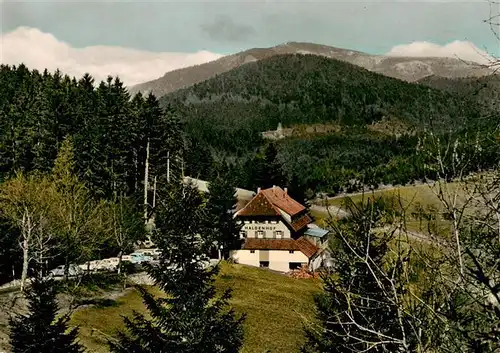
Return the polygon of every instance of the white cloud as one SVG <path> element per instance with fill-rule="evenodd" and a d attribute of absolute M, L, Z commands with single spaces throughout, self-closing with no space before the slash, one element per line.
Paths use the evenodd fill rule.
<path fill-rule="evenodd" d="M 487 52 L 476 47 L 473 43 L 466 41 L 459 41 L 457 40 L 443 46 L 428 42 L 414 42 L 410 44 L 398 45 L 392 48 L 386 55 L 391 56 L 422 57 L 445 57 L 458 58 L 462 60 L 476 62 L 482 64 L 487 64 L 492 59 Z"/>
<path fill-rule="evenodd" d="M 133 85 L 158 78 L 166 72 L 185 67 L 200 64 L 220 58 L 222 55 L 206 51 L 201 51 L 194 53 L 182 53 L 166 52 L 158 53 L 120 47 L 104 46 L 93 46 L 82 48 L 73 48 L 68 44 L 59 40 L 52 35 L 34 28 L 20 27 L 15 30 L 4 34 L 0 34 L 0 63 L 14 65 L 24 63 L 28 68 L 33 69 L 55 71 L 58 67 L 63 73 L 73 76 L 79 77 L 88 72 L 98 81 L 105 79 L 108 75 L 117 76 L 128 86 Z"/>

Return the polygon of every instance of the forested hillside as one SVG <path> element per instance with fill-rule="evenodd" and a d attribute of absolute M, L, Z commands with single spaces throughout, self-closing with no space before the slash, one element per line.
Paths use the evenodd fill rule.
<path fill-rule="evenodd" d="M 162 77 L 130 87 L 131 94 L 151 92 L 159 97 L 204 81 L 249 63 L 270 58 L 277 55 L 294 54 L 310 54 L 338 60 L 353 64 L 359 67 L 391 77 L 410 82 L 414 82 L 431 74 L 441 77 L 479 77 L 491 74 L 492 70 L 476 63 L 464 61 L 458 58 L 434 57 L 417 57 L 373 55 L 353 50 L 306 42 L 288 42 L 276 46 L 264 48 L 254 48 L 222 57 L 211 62 L 167 72 Z"/>
<path fill-rule="evenodd" d="M 332 124 L 338 127 L 335 132 L 324 134 L 309 134 L 279 141 L 277 160 L 282 167 L 285 179 L 307 189 L 335 192 L 356 180 L 375 185 L 382 183 L 405 183 L 420 177 L 415 151 L 419 134 L 426 129 L 438 133 L 458 132 L 473 128 L 486 112 L 475 100 L 444 91 L 401 81 L 383 76 L 344 62 L 312 55 L 282 55 L 248 64 L 186 89 L 175 92 L 160 99 L 162 105 L 170 104 L 186 123 L 186 130 L 195 140 L 200 151 L 211 151 L 220 156 L 238 156 L 236 164 L 242 175 L 249 172 L 249 166 L 258 166 L 262 158 L 253 152 L 264 144 L 260 132 L 275 129 L 280 121 L 284 127 L 322 123 Z M 243 175 L 240 179 L 241 187 L 258 187 L 256 175 Z M 390 125 L 397 125 L 404 130 L 396 135 L 389 132 Z M 202 177 L 206 170 L 199 170 Z"/>
<path fill-rule="evenodd" d="M 96 85 L 90 74 L 78 79 L 64 76 L 59 72 L 54 73 L 31 71 L 23 65 L 17 67 L 1 66 L 0 71 L 0 181 L 12 176 L 15 172 L 50 171 L 62 141 L 68 136 L 74 137 L 76 168 L 79 177 L 89 185 L 96 194 L 109 198 L 116 193 L 132 195 L 142 190 L 147 141 L 150 141 L 151 158 L 150 164 L 157 172 L 166 166 L 165 155 L 170 150 L 173 161 L 182 144 L 179 140 L 181 132 L 174 114 L 163 114 L 155 96 L 143 97 L 139 95 L 131 99 L 120 80 L 109 77 L 107 81 Z"/>
<path fill-rule="evenodd" d="M 447 78 L 435 76 L 429 76 L 417 82 L 423 85 L 453 93 L 463 97 L 473 98 L 482 105 L 488 107 L 495 108 L 500 97 L 500 76 L 497 74 L 481 77 L 453 78 Z"/>
<path fill-rule="evenodd" d="M 213 172 L 213 157 L 232 161 L 232 172 L 239 187 L 254 189 L 274 183 L 287 186 L 292 190 L 336 192 L 344 188 L 357 189 L 363 183 L 371 185 L 406 183 L 422 177 L 420 166 L 422 162 L 414 152 L 423 128 L 439 133 L 461 134 L 465 131 L 475 131 L 478 123 L 494 124 L 493 113 L 475 100 L 473 95 L 453 93 L 392 79 L 343 62 L 311 55 L 283 55 L 248 64 L 212 79 L 156 100 L 153 95 L 130 97 L 120 80 L 111 78 L 97 85 L 89 75 L 76 79 L 54 73 L 31 71 L 23 65 L 16 67 L 1 66 L 0 75 L 0 180 L 13 176 L 15 171 L 50 170 L 61 142 L 67 135 L 74 138 L 77 175 L 98 195 L 109 198 L 119 192 L 129 195 L 142 195 L 148 137 L 150 142 L 152 175 L 161 175 L 166 167 L 166 157 L 170 152 L 172 169 L 184 169 L 186 175 L 208 179 Z M 280 121 L 285 127 L 327 123 L 336 128 L 327 133 L 304 133 L 280 141 L 273 147 L 262 139 L 261 131 L 275 129 Z M 495 161 L 490 158 L 479 163 L 484 166 Z M 168 107 L 166 116 L 161 114 L 160 106 Z M 489 133 L 494 129 L 482 127 Z"/>
<path fill-rule="evenodd" d="M 144 197 L 147 150 L 149 146 L 148 172 L 150 184 L 157 175 L 159 180 L 165 175 L 166 157 L 170 152 L 172 176 L 177 175 L 180 167 L 178 160 L 183 151 L 182 133 L 177 119 L 170 111 L 163 112 L 154 96 L 143 97 L 139 95 L 131 99 L 119 79 L 111 78 L 96 85 L 88 74 L 78 80 L 58 73 L 31 71 L 23 65 L 16 67 L 0 66 L 0 284 L 28 268 L 23 263 L 23 249 L 34 241 L 21 242 L 18 237 L 27 235 L 25 222 L 34 222 L 37 234 L 43 234 L 36 222 L 28 217 L 44 204 L 43 217 L 48 218 L 49 208 L 56 207 L 54 219 L 62 220 L 58 225 L 63 241 L 55 242 L 56 230 L 52 231 L 44 244 L 52 251 L 44 250 L 44 256 L 51 266 L 69 262 L 90 259 L 117 253 L 125 248 L 123 239 L 116 240 L 114 235 L 104 240 L 99 234 L 109 234 L 110 225 L 102 221 L 114 206 L 102 207 L 101 202 L 117 203 L 124 209 L 151 213 L 152 208 L 150 204 L 144 208 Z M 58 153 L 62 153 L 65 141 L 67 145 L 61 159 L 61 165 L 56 168 L 54 164 Z M 61 188 L 58 182 L 72 186 Z"/>

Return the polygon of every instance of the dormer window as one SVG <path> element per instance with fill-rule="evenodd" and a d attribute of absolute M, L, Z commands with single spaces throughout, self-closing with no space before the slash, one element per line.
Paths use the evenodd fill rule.
<path fill-rule="evenodd" d="M 258 231 L 256 232 L 257 234 L 257 238 L 264 238 L 264 231 Z"/>

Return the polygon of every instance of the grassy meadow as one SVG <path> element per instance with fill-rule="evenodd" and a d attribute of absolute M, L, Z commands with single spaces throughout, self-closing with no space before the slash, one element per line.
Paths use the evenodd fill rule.
<path fill-rule="evenodd" d="M 245 342 L 241 353 L 290 353 L 297 352 L 304 339 L 302 327 L 305 318 L 310 319 L 314 317 L 313 294 L 320 290 L 320 281 L 313 279 L 293 279 L 267 270 L 239 265 L 223 263 L 216 284 L 217 288 L 222 291 L 229 286 L 233 288 L 233 297 L 231 303 L 238 313 L 246 313 L 247 317 L 244 325 L 245 333 Z M 145 308 L 137 291 L 131 290 L 108 306 L 92 306 L 76 311 L 73 316 L 70 324 L 80 326 L 80 339 L 91 352 L 107 352 L 107 337 L 111 337 L 119 329 L 123 329 L 123 321 L 121 316 L 130 316 L 135 311 L 145 313 Z M 156 288 L 150 287 L 151 291 L 156 294 L 161 294 Z"/>
<path fill-rule="evenodd" d="M 406 226 L 409 231 L 424 233 L 425 234 L 430 233 L 443 236 L 450 234 L 451 227 L 451 223 L 443 217 L 444 207 L 437 195 L 439 188 L 437 184 L 433 185 L 421 184 L 371 191 L 364 193 L 357 193 L 314 202 L 318 205 L 323 205 L 333 206 L 345 209 L 345 203 L 347 198 L 351 198 L 354 203 L 359 204 L 370 199 L 381 198 L 389 200 L 396 209 L 404 210 Z M 458 196 L 457 198 L 458 204 L 462 203 L 465 199 L 466 191 L 460 183 L 449 183 L 446 186 L 451 194 L 457 192 Z M 326 216 L 320 212 L 316 212 L 320 222 L 324 222 Z M 422 215 L 422 213 L 432 214 L 434 217 L 430 219 Z"/>

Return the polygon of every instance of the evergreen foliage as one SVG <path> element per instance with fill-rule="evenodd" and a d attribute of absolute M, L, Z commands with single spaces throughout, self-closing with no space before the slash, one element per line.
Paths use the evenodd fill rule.
<path fill-rule="evenodd" d="M 160 107 L 157 99 L 151 95 L 145 97 L 138 95 L 131 99 L 124 85 L 118 78 L 109 77 L 104 82 L 96 83 L 88 73 L 77 81 L 56 71 L 55 73 L 31 71 L 24 65 L 14 66 L 0 65 L 1 94 L 0 103 L 0 181 L 7 179 L 19 171 L 28 172 L 34 170 L 49 172 L 52 168 L 59 149 L 67 135 L 73 138 L 76 174 L 96 195 L 112 200 L 115 193 L 130 196 L 143 191 L 144 169 L 146 154 L 146 140 L 150 139 L 151 170 L 150 175 L 164 175 L 167 151 L 171 153 L 171 168 L 174 174 L 180 170 L 179 156 L 183 146 L 182 126 L 171 110 Z"/>
<path fill-rule="evenodd" d="M 222 252 L 225 259 L 229 258 L 229 250 L 238 249 L 241 244 L 239 235 L 242 225 L 234 217 L 238 200 L 236 196 L 236 189 L 234 186 L 234 178 L 228 166 L 224 163 L 220 163 L 215 169 L 214 175 L 208 184 L 209 194 L 207 202 L 207 210 L 211 225 L 214 233 L 213 238 L 218 246 L 222 248 Z"/>
<path fill-rule="evenodd" d="M 145 304 L 151 319 L 136 313 L 132 319 L 125 318 L 125 324 L 128 332 L 119 334 L 117 342 L 110 342 L 112 352 L 153 352 L 157 353 L 186 352 L 214 353 L 219 352 L 238 352 L 242 344 L 243 336 L 242 325 L 243 317 L 238 318 L 227 303 L 231 296 L 229 290 L 218 297 L 213 286 L 214 277 L 218 271 L 218 267 L 206 268 L 202 263 L 208 259 L 207 254 L 213 244 L 208 226 L 207 212 L 204 207 L 204 199 L 197 189 L 190 185 L 175 185 L 163 190 L 157 215 L 154 241 L 162 252 L 159 265 L 148 268 L 148 272 L 155 282 L 167 295 L 163 298 L 154 297 L 145 289 L 140 289 Z"/>
<path fill-rule="evenodd" d="M 28 314 L 15 317 L 10 320 L 10 342 L 13 353 L 83 353 L 84 349 L 77 339 L 78 332 L 77 328 L 69 328 L 68 323 L 69 319 L 69 315 L 64 315 L 57 317 L 58 306 L 56 300 L 57 293 L 54 280 L 47 278 L 43 279 L 35 273 L 30 286 L 25 293 L 28 301 Z"/>
<path fill-rule="evenodd" d="M 423 178 L 422 162 L 414 152 L 420 135 L 426 129 L 438 134 L 463 134 L 468 130 L 482 129 L 487 136 L 493 136 L 491 123 L 498 115 L 497 111 L 484 106 L 474 95 L 466 95 L 409 83 L 377 74 L 347 63 L 312 55 L 281 55 L 244 65 L 193 86 L 170 94 L 160 99 L 162 104 L 169 104 L 182 116 L 186 131 L 196 143 L 200 156 L 210 150 L 215 156 L 234 161 L 241 177 L 236 184 L 241 188 L 255 189 L 256 174 L 261 177 L 263 157 L 259 148 L 267 145 L 260 132 L 272 130 L 281 122 L 285 128 L 294 128 L 293 136 L 275 142 L 283 175 L 277 175 L 278 186 L 293 182 L 305 190 L 333 193 L 358 189 L 363 184 L 377 188 L 380 184 L 404 184 Z M 314 126 L 323 124 L 333 127 L 331 131 L 314 132 Z M 202 179 L 208 179 L 208 168 L 203 168 L 195 175 Z M 498 161 L 497 157 L 486 162 L 491 166 Z"/>

